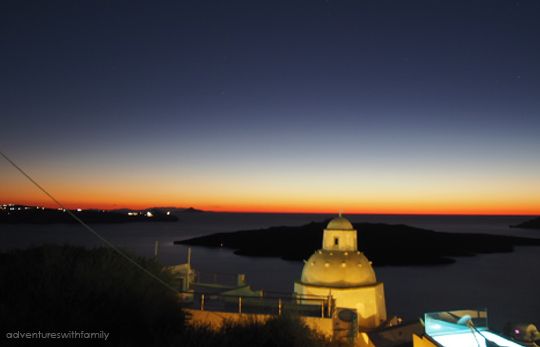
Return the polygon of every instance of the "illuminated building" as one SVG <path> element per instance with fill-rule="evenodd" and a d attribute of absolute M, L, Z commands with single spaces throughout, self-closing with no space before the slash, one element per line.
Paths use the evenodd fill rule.
<path fill-rule="evenodd" d="M 314 253 L 305 264 L 302 273 L 301 280 L 294 283 L 294 292 L 301 295 L 331 296 L 335 301 L 334 305 L 338 309 L 347 309 L 357 316 L 357 324 L 360 330 L 369 330 L 379 327 L 387 318 L 383 283 L 377 281 L 372 265 L 363 253 L 358 250 L 357 243 L 357 232 L 349 221 L 340 215 L 329 222 L 324 232 L 322 248 Z"/>

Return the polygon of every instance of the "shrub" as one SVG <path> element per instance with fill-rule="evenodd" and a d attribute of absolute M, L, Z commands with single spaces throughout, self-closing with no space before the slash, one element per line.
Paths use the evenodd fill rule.
<path fill-rule="evenodd" d="M 71 331 L 102 332 L 109 333 L 109 341 L 119 345 L 150 345 L 157 341 L 167 341 L 181 334 L 184 324 L 184 314 L 176 293 L 147 274 L 110 248 L 87 249 L 69 245 L 46 245 L 22 250 L 14 250 L 0 255 L 0 328 L 4 338 L 7 332 L 57 332 L 66 333 Z M 157 261 L 129 254 L 129 256 L 146 269 L 167 283 L 171 283 L 171 276 Z M 99 345 L 99 341 L 94 339 L 92 343 Z M 78 344 L 83 340 L 70 340 Z"/>
<path fill-rule="evenodd" d="M 197 324 L 187 327 L 183 335 L 177 344 L 171 346 L 194 347 L 198 346 L 213 347 L 237 347 L 241 346 L 258 347 L 327 347 L 348 346 L 348 344 L 337 341 L 332 341 L 321 333 L 312 329 L 306 324 L 302 318 L 290 315 L 283 315 L 279 316 L 274 316 L 263 322 L 247 318 L 239 321 L 224 321 L 223 325 L 215 330 L 211 325 L 203 324 Z"/>
<path fill-rule="evenodd" d="M 289 315 L 274 316 L 263 322 L 247 318 L 240 321 L 227 321 L 218 329 L 202 324 L 185 325 L 184 311 L 176 293 L 168 287 L 160 283 L 110 248 L 89 249 L 68 245 L 44 245 L 0 254 L 0 345 L 5 346 L 30 346 L 43 345 L 47 342 L 69 345 L 109 346 L 234 347 L 248 346 L 274 347 L 326 347 L 342 345 L 309 328 L 301 318 Z M 15 332 L 68 333 L 72 331 L 92 333 L 104 332 L 109 334 L 107 341 L 96 339 L 39 340 L 19 339 L 6 340 L 6 334 Z M 128 254 L 136 262 L 166 283 L 172 283 L 172 276 L 155 260 Z"/>

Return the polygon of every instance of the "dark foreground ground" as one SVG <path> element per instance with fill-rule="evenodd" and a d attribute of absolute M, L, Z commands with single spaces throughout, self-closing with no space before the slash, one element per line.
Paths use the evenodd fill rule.
<path fill-rule="evenodd" d="M 191 322 L 189 314 L 185 313 L 182 302 L 174 288 L 178 284 L 169 271 L 156 260 L 126 253 L 133 263 L 110 248 L 89 249 L 67 245 L 46 245 L 0 253 L 0 346 L 53 346 L 191 347 L 235 347 L 252 346 L 279 347 L 283 346 L 294 347 L 306 346 L 317 347 L 346 346 L 339 341 L 331 341 L 307 326 L 301 318 L 290 316 L 276 316 L 263 323 L 252 320 L 228 321 L 219 329 L 203 323 Z M 87 334 L 95 334 L 93 338 Z"/>

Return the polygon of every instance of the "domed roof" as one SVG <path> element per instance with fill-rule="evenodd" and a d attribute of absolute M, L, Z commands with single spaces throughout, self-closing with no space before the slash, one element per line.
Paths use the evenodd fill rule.
<path fill-rule="evenodd" d="M 304 267 L 302 273 L 301 282 L 306 284 L 317 285 L 332 287 L 353 287 L 373 284 L 377 282 L 374 270 L 366 257 L 360 251 L 340 251 L 318 250 L 309 258 Z"/>
<path fill-rule="evenodd" d="M 345 218 L 340 216 L 331 220 L 328 224 L 326 229 L 333 230 L 354 230 L 353 225 Z"/>

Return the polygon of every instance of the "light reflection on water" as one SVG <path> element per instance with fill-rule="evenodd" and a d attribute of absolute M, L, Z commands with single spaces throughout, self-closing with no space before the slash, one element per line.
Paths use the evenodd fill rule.
<path fill-rule="evenodd" d="M 384 282 L 388 313 L 407 319 L 422 317 L 423 313 L 441 310 L 488 307 L 491 328 L 501 328 L 509 321 L 540 324 L 540 298 L 537 291 L 540 286 L 540 250 L 536 247 L 517 247 L 514 253 L 491 254 L 457 258 L 457 264 L 443 266 L 375 267 L 377 279 Z M 165 266 L 187 262 L 188 247 L 180 245 L 173 245 L 173 241 L 219 232 L 264 228 L 279 225 L 295 226 L 334 217 L 335 215 L 283 214 L 194 213 L 179 215 L 181 219 L 176 223 L 97 224 L 91 227 L 113 244 L 148 257 L 154 256 L 156 240 L 159 245 L 159 258 Z M 274 258 L 259 258 L 235 256 L 230 249 L 193 247 L 191 261 L 194 268 L 200 271 L 227 273 L 244 273 L 253 288 L 274 291 L 292 292 L 294 281 L 300 278 L 303 263 L 286 261 Z M 351 222 L 379 222 L 393 224 L 405 224 L 438 231 L 494 233 L 539 238 L 539 230 L 511 229 L 507 227 L 532 218 L 526 216 L 420 216 L 348 215 Z M 81 225 L 0 225 L 0 248 L 4 250 L 15 247 L 22 248 L 31 244 L 54 243 L 68 243 L 93 247 L 100 247 L 103 243 Z"/>

